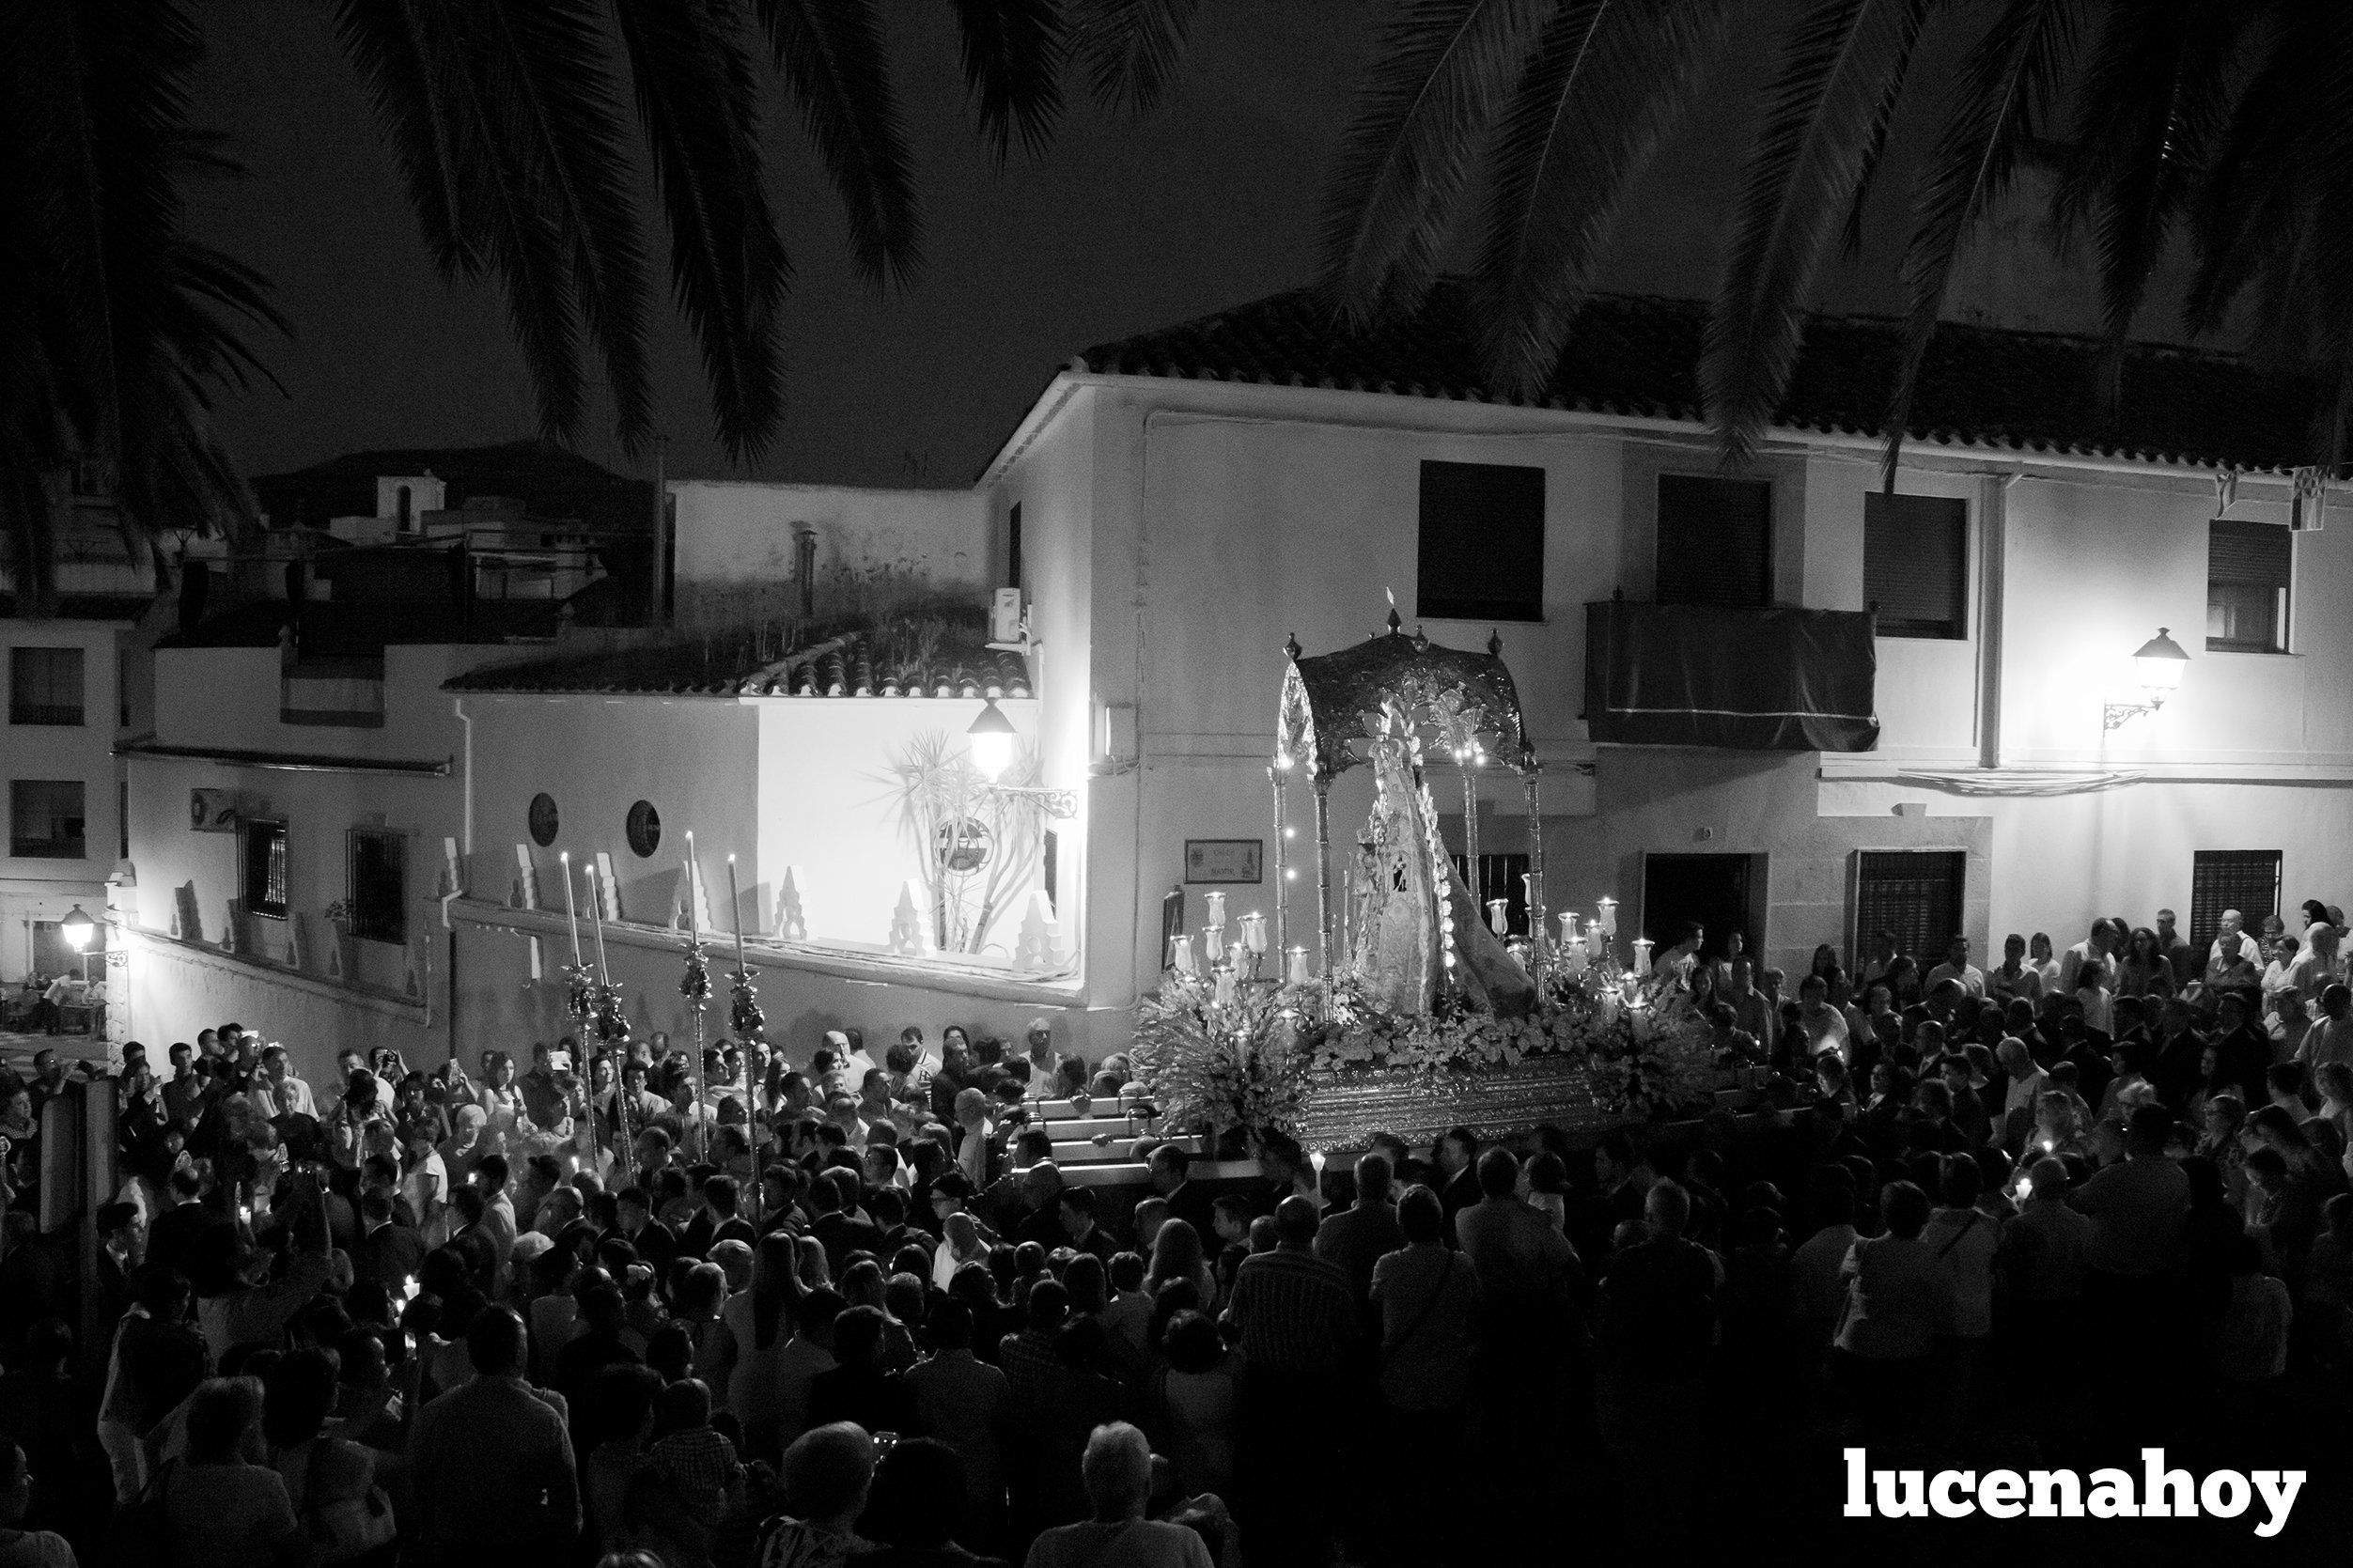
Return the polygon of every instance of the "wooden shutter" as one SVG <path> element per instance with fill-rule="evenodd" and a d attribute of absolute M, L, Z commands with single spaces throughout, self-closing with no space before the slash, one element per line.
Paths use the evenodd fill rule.
<path fill-rule="evenodd" d="M 2222 850 L 2194 852 L 2192 890 L 2189 940 L 2203 955 L 2218 936 L 2222 911 L 2238 909 L 2250 933 L 2260 931 L 2265 917 L 2279 913 L 2283 855 L 2277 850 Z"/>
<path fill-rule="evenodd" d="M 1967 503 L 1957 498 L 1873 493 L 1865 496 L 1865 601 L 1877 610 L 1879 635 L 1960 639 L 1968 634 Z"/>

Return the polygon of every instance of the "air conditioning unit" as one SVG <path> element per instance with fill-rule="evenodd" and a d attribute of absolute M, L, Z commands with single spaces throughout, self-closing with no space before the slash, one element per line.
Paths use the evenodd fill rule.
<path fill-rule="evenodd" d="M 239 820 L 238 797 L 234 790 L 215 788 L 195 788 L 191 790 L 190 825 L 194 832 L 224 832 L 236 831 Z"/>

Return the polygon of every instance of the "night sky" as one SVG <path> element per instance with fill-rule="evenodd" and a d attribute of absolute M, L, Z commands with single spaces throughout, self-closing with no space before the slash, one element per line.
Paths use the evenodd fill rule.
<path fill-rule="evenodd" d="M 1077 108 L 1046 155 L 996 167 L 972 129 L 946 5 L 887 5 L 927 231 L 926 269 L 911 288 L 880 294 L 852 274 L 839 213 L 781 89 L 770 93 L 770 177 L 796 273 L 787 304 L 788 423 L 756 475 L 869 485 L 956 486 L 970 482 L 1057 368 L 1083 347 L 1299 286 L 1310 279 L 1326 170 L 1343 133 L 1383 8 L 1359 0 L 1207 0 L 1176 92 L 1141 122 Z M 531 395 L 492 289 L 445 286 L 431 270 L 359 84 L 335 49 L 326 8 L 302 0 L 242 0 L 203 11 L 213 52 L 200 86 L 199 117 L 226 133 L 249 178 L 198 193 L 197 228 L 266 272 L 297 336 L 264 348 L 286 388 L 231 399 L 221 423 L 249 473 L 273 473 L 352 449 L 498 442 L 536 430 Z M 1610 287 L 1699 296 L 1714 286 L 1715 242 L 1737 174 L 1756 51 L 1745 52 L 1621 209 Z M 729 473 L 713 439 L 693 344 L 664 303 L 655 310 L 657 390 L 673 477 Z M 1850 268 L 1828 290 L 1835 303 L 1883 307 L 1891 302 Z M 601 416 L 582 433 L 584 452 L 622 468 Z M 649 248 L 666 260 L 667 239 L 649 227 Z"/>

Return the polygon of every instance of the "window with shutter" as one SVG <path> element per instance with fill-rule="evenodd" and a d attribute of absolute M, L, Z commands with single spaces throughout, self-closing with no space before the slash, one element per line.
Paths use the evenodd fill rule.
<path fill-rule="evenodd" d="M 2219 518 L 2209 523 L 2209 581 L 2206 642 L 2208 650 L 2269 653 L 2285 652 L 2293 559 L 2292 534 L 2284 525 Z"/>
<path fill-rule="evenodd" d="M 405 836 L 395 831 L 354 828 L 348 836 L 348 887 L 353 934 L 363 939 L 392 943 L 406 942 L 405 868 Z"/>
<path fill-rule="evenodd" d="M 287 830 L 285 823 L 257 820 L 244 822 L 241 829 L 243 908 L 250 915 L 283 921 L 288 917 L 288 881 Z"/>
<path fill-rule="evenodd" d="M 1865 601 L 1877 610 L 1878 636 L 1962 640 L 1968 635 L 1968 507 L 1964 499 L 1930 496 L 1873 493 L 1865 494 Z"/>
<path fill-rule="evenodd" d="M 2242 915 L 2246 931 L 2258 933 L 2266 917 L 2279 914 L 2283 855 L 2278 850 L 2215 850 L 2194 852 L 2192 889 L 2189 941 L 2202 955 L 2218 937 L 2222 912 L 2235 909 Z"/>
<path fill-rule="evenodd" d="M 1496 621 L 1542 621 L 1546 472 L 1540 467 L 1425 460 L 1420 465 L 1416 611 L 1426 618 Z"/>
<path fill-rule="evenodd" d="M 1770 520 L 1771 486 L 1769 480 L 1708 475 L 1660 474 L 1658 480 L 1657 576 L 1655 598 L 1658 603 L 1759 607 L 1771 604 Z"/>
<path fill-rule="evenodd" d="M 1862 952 L 1866 933 L 1893 932 L 1899 952 L 1914 955 L 1941 954 L 1954 935 L 1965 935 L 1962 924 L 1967 854 L 1962 851 L 1858 851 L 1849 954 Z"/>

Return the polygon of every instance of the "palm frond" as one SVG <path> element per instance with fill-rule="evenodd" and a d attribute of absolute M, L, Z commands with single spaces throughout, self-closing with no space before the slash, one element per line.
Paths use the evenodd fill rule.
<path fill-rule="evenodd" d="M 1700 368 L 1702 390 L 1728 458 L 1744 459 L 1778 407 L 1799 355 L 1811 283 L 1873 156 L 1885 107 L 1900 85 L 1926 11 L 1927 0 L 1815 0 L 1789 35 L 1778 75 L 1767 93 L 1765 120 L 1747 171 L 1735 230 Z"/>
<path fill-rule="evenodd" d="M 1071 53 L 1085 74 L 1097 103 L 1142 115 L 1155 106 L 1165 91 L 1178 65 L 1200 0 L 1067 0 Z"/>
<path fill-rule="evenodd" d="M 801 106 L 805 131 L 831 176 L 849 220 L 853 255 L 862 272 L 872 282 L 906 283 L 919 266 L 921 243 L 913 196 L 912 163 L 883 52 L 880 23 L 871 0 L 761 0 L 760 12 L 771 41 L 773 56 Z"/>
<path fill-rule="evenodd" d="M 721 442 L 738 461 L 760 452 L 781 422 L 783 408 L 781 303 L 790 270 L 764 189 L 756 83 L 746 44 L 747 19 L 734 0 L 614 0 L 614 14 L 629 59 L 639 112 L 670 234 L 673 295 L 699 346 Z"/>
<path fill-rule="evenodd" d="M 1059 79 L 1069 43 L 1060 0 L 953 0 L 960 29 L 962 66 L 969 92 L 977 106 L 984 137 L 1001 162 L 1008 157 L 1017 138 L 1025 154 L 1035 155 L 1046 147 L 1065 108 Z"/>
<path fill-rule="evenodd" d="M 1883 483 L 1892 490 L 1912 398 L 1939 318 L 1953 268 L 1975 219 L 2006 190 L 2013 173 L 2061 100 L 2080 38 L 2096 18 L 2098 0 L 2004 0 L 2002 8 L 1965 58 L 1950 106 L 1917 179 L 1913 218 L 1900 272 L 1908 301 L 1905 342 L 1885 423 L 1889 435 L 1882 466 Z"/>
<path fill-rule="evenodd" d="M 1722 41 L 1725 7 L 1715 0 L 1587 0 L 1561 8 L 1541 36 L 1500 124 L 1475 275 L 1483 363 L 1496 386 L 1525 396 L 1538 391 L 1550 377 L 1590 287 L 1623 192 L 1651 154 Z"/>
<path fill-rule="evenodd" d="M 1331 183 L 1322 236 L 1321 287 L 1330 306 L 1346 320 L 1363 322 L 1384 311 L 1411 311 L 1429 287 L 1478 147 L 1524 68 L 1551 5 L 1534 0 L 1414 0 L 1383 34 Z"/>

